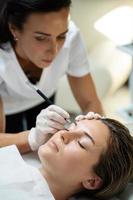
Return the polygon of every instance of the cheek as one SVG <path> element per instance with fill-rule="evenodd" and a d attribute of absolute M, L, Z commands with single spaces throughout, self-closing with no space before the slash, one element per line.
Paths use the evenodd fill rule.
<path fill-rule="evenodd" d="M 47 159 L 48 161 L 49 157 L 52 157 L 52 152 L 51 151 L 47 146 L 47 144 L 40 146 L 39 151 L 38 149 L 38 154 L 41 161 L 43 164 Z"/>
<path fill-rule="evenodd" d="M 33 43 L 32 41 L 31 45 L 29 42 L 29 45 L 28 45 L 26 50 L 29 55 L 34 56 L 31 58 L 35 58 L 39 56 L 37 55 L 42 55 L 43 53 L 44 46 L 43 48 L 42 44 Z"/>
<path fill-rule="evenodd" d="M 65 40 L 61 40 L 63 41 L 58 42 L 58 51 L 62 48 L 65 42 Z"/>
<path fill-rule="evenodd" d="M 72 170 L 78 169 L 77 170 L 82 168 L 81 162 L 83 165 L 87 165 L 86 164 L 87 159 L 85 153 L 81 151 L 76 148 L 72 147 L 66 147 L 68 148 L 64 150 L 63 154 L 62 158 L 63 156 L 63 160 L 62 163 L 65 168 L 68 169 L 70 168 Z"/>
<path fill-rule="evenodd" d="M 32 59 L 38 57 L 36 56 L 42 54 L 43 50 L 43 45 L 40 43 L 36 42 L 34 38 L 28 37 L 22 37 L 20 43 L 21 41 L 21 46 L 26 54 L 31 57 L 32 55 Z"/>

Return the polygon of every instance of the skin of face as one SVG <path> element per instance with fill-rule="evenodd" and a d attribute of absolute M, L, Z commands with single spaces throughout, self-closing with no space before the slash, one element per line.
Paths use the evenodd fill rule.
<path fill-rule="evenodd" d="M 44 169 L 46 173 L 54 177 L 55 179 L 60 180 L 65 176 L 65 181 L 69 183 L 69 181 L 74 184 L 79 184 L 87 178 L 91 178 L 94 174 L 93 170 L 93 166 L 98 162 L 101 154 L 107 150 L 108 141 L 110 136 L 109 135 L 109 131 L 108 127 L 99 120 L 82 120 L 78 122 L 77 121 L 77 125 L 72 124 L 68 131 L 66 130 L 62 130 L 58 132 L 45 144 L 40 147 L 38 153 Z"/>
<path fill-rule="evenodd" d="M 17 27 L 11 26 L 10 25 L 10 29 L 13 35 L 18 39 L 16 42 L 15 48 L 16 52 L 20 58 L 25 60 L 25 61 L 33 63 L 36 67 L 43 68 L 49 66 L 49 65 L 53 60 L 56 56 L 65 42 L 66 34 L 68 30 L 68 21 L 69 9 L 65 8 L 57 12 L 41 13 L 35 13 L 30 15 L 27 20 L 23 26 L 23 30 L 21 31 L 16 28 Z"/>

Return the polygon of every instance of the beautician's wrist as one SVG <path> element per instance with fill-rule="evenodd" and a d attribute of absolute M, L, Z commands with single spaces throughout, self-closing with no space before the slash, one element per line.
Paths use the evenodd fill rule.
<path fill-rule="evenodd" d="M 25 132 L 21 132 L 17 134 L 13 134 L 16 136 L 16 142 L 15 143 L 18 148 L 20 152 L 20 153 L 24 154 L 22 153 L 27 153 L 31 151 L 31 148 L 28 142 L 29 131 L 23 131 Z"/>

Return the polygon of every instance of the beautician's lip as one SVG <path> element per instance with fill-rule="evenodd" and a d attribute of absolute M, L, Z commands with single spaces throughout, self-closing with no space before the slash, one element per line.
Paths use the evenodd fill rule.
<path fill-rule="evenodd" d="M 49 143 L 49 145 L 53 148 L 58 152 L 59 150 L 58 146 L 52 139 Z"/>
<path fill-rule="evenodd" d="M 47 63 L 51 63 L 52 61 L 53 60 L 49 60 L 43 59 L 42 61 Z"/>

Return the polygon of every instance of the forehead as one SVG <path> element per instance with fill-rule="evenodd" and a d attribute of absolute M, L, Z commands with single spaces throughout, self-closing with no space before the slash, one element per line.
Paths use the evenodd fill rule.
<path fill-rule="evenodd" d="M 36 30 L 41 31 L 45 30 L 50 32 L 54 30 L 54 31 L 58 30 L 60 31 L 64 31 L 64 29 L 67 29 L 68 25 L 68 19 L 69 9 L 66 9 L 66 8 L 56 12 L 40 13 L 36 13 L 30 14 L 25 23 L 24 26 L 25 29 Z"/>
<path fill-rule="evenodd" d="M 90 135 L 92 137 L 96 144 L 96 146 L 103 146 L 107 147 L 107 143 L 110 137 L 110 132 L 108 127 L 100 120 L 82 120 L 76 123 L 78 124 L 74 127 L 75 131 L 84 131 Z"/>

